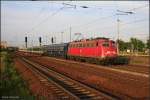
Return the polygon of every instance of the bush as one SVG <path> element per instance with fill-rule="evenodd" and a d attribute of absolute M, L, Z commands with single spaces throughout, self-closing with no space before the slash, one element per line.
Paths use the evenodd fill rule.
<path fill-rule="evenodd" d="M 25 82 L 23 80 L 16 71 L 13 64 L 11 59 L 10 58 L 7 53 L 6 53 L 2 55 L 2 64 L 1 77 L 0 86 L 1 96 L 5 97 L 12 96 L 19 98 L 22 97 L 31 97 L 31 96 Z"/>

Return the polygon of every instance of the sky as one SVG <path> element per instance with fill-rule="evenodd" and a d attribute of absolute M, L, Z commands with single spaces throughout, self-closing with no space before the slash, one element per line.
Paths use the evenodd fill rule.
<path fill-rule="evenodd" d="M 56 38 L 56 43 L 66 42 L 70 42 L 70 30 L 71 32 L 71 41 L 79 39 L 93 38 L 98 37 L 106 37 L 115 40 L 118 38 L 118 28 L 119 30 L 119 39 L 126 41 L 129 41 L 131 37 L 137 38 L 145 42 L 149 37 L 149 1 L 1 1 L 1 41 L 7 41 L 8 45 L 13 46 L 25 47 L 25 36 L 29 37 L 28 38 L 28 46 L 38 46 L 39 44 L 38 37 L 42 37 L 42 45 L 51 44 L 51 38 L 54 37 Z M 119 17 L 119 29 L 117 20 Z M 132 14 L 126 13 L 124 12 L 133 12 Z M 123 12 L 118 12 L 122 10 Z"/>

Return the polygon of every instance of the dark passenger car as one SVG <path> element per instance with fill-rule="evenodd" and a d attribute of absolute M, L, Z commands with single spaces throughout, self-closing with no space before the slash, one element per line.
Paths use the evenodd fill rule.
<path fill-rule="evenodd" d="M 60 56 L 66 58 L 67 57 L 68 43 L 64 43 L 62 44 L 57 44 L 47 45 L 43 46 L 43 47 L 42 50 L 43 48 L 43 53 L 50 56 Z"/>

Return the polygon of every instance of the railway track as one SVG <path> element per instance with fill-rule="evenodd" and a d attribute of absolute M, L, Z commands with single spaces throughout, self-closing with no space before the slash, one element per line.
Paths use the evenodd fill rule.
<path fill-rule="evenodd" d="M 22 60 L 24 64 L 36 74 L 41 76 L 48 80 L 50 84 L 48 84 L 58 97 L 61 100 L 65 99 L 66 100 L 104 100 L 102 99 L 111 100 L 117 100 L 118 98 L 114 96 L 113 95 L 98 91 L 92 88 L 85 85 L 86 84 L 79 83 L 79 82 L 74 80 L 59 73 L 49 69 L 39 64 L 32 61 L 25 59 L 27 58 L 23 58 L 20 60 Z"/>

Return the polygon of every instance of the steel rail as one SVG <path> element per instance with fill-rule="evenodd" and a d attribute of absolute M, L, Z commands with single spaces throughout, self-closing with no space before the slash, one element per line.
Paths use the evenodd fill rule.
<path fill-rule="evenodd" d="M 109 95 L 110 94 L 103 93 L 92 88 L 87 86 L 84 84 L 78 82 L 61 74 L 52 70 L 49 69 L 41 65 L 31 61 L 24 58 L 23 57 L 23 61 L 27 64 L 28 64 L 28 66 L 32 67 L 32 69 L 37 71 L 42 74 L 46 77 L 52 82 L 58 85 L 60 86 L 58 87 L 64 88 L 64 90 L 71 94 L 75 97 L 76 97 L 80 100 L 98 100 L 102 99 L 115 100 L 118 98 L 115 98 Z"/>

